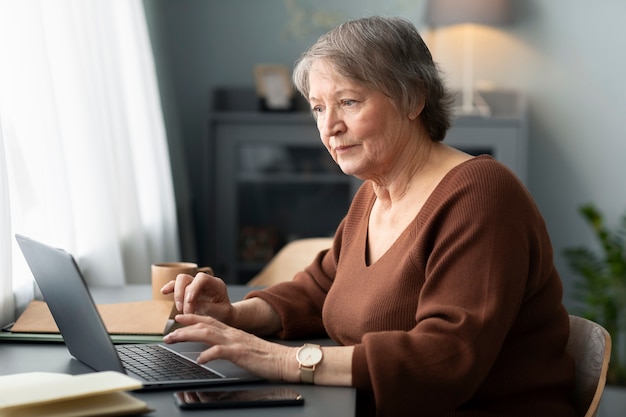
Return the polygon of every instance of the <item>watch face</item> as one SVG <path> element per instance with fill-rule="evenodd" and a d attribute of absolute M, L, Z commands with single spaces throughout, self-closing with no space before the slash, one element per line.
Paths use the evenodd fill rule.
<path fill-rule="evenodd" d="M 298 358 L 300 362 L 303 366 L 312 366 L 317 365 L 321 361 L 322 357 L 322 352 L 320 348 L 315 346 L 310 346 L 306 345 L 301 348 L 298 352 Z"/>

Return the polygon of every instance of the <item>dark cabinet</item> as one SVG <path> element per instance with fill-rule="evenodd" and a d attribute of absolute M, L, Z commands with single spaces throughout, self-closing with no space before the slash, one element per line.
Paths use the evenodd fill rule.
<path fill-rule="evenodd" d="M 361 183 L 358 179 L 343 174 L 322 145 L 311 114 L 304 111 L 277 113 L 260 112 L 253 108 L 241 110 L 231 108 L 212 113 L 210 125 L 215 157 L 213 163 L 214 180 L 213 191 L 214 234 L 211 238 L 215 249 L 213 267 L 218 275 L 229 283 L 245 283 L 258 272 L 273 255 L 289 240 L 307 237 L 331 236 L 348 209 L 352 196 Z M 526 176 L 526 123 L 523 108 L 515 95 L 497 98 L 501 107 L 510 106 L 503 112 L 493 108 L 493 116 L 487 119 L 480 117 L 458 117 L 444 142 L 473 154 L 488 153 L 507 165 L 525 182 Z"/>
<path fill-rule="evenodd" d="M 250 112 L 215 113 L 213 120 L 213 131 L 215 143 L 215 243 L 215 267 L 219 276 L 231 283 L 244 283 L 257 273 L 272 256 L 288 241 L 306 237 L 331 236 L 348 209 L 352 197 L 361 182 L 341 172 L 321 143 L 311 116 L 303 112 L 278 114 Z"/>

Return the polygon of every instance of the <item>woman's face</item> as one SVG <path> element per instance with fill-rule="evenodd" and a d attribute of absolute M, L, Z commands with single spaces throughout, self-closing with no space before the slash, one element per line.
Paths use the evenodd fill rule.
<path fill-rule="evenodd" d="M 415 116 L 402 115 L 390 98 L 381 92 L 368 89 L 339 75 L 332 66 L 322 60 L 314 63 L 309 74 L 309 100 L 323 144 L 344 173 L 363 179 L 383 179 L 391 174 L 407 145 L 411 141 Z"/>

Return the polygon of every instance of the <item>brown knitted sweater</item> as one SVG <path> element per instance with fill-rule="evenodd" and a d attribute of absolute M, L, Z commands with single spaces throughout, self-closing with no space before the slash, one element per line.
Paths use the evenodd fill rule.
<path fill-rule="evenodd" d="M 340 345 L 356 345 L 352 361 L 353 383 L 359 390 L 359 398 L 373 398 L 378 416 L 576 416 L 567 398 L 573 382 L 573 361 L 563 352 L 569 333 L 567 312 L 562 304 L 562 284 L 554 266 L 551 244 L 542 218 L 529 193 L 508 169 L 488 156 L 481 156 L 468 161 L 451 170 L 434 191 L 420 212 L 385 255 L 371 266 L 365 260 L 368 219 L 375 197 L 370 183 L 365 182 L 356 195 L 348 213 L 337 230 L 333 246 L 328 252 L 322 252 L 306 270 L 297 274 L 293 281 L 248 294 L 268 301 L 282 317 L 282 338 L 311 337 L 325 332 Z"/>

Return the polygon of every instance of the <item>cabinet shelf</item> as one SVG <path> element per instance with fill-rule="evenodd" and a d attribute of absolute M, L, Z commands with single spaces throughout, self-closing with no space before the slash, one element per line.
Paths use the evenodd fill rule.
<path fill-rule="evenodd" d="M 251 183 L 274 184 L 286 183 L 287 184 L 303 183 L 307 184 L 318 183 L 327 183 L 334 184 L 338 183 L 345 184 L 350 184 L 353 180 L 349 177 L 344 175 L 330 174 L 268 174 L 246 173 L 240 173 L 237 180 L 241 183 Z"/>

